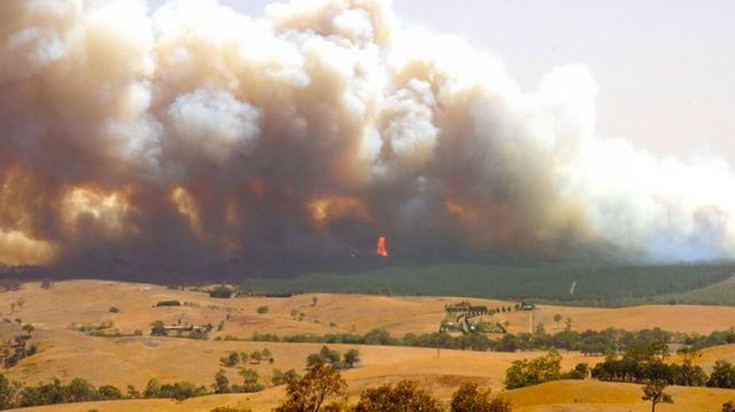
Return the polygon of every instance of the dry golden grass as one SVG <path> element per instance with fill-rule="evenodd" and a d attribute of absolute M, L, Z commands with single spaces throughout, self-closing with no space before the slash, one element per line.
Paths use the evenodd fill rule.
<path fill-rule="evenodd" d="M 592 381 L 558 381 L 545 384 L 507 392 L 516 412 L 550 412 L 555 411 L 594 412 L 646 412 L 651 410 L 651 403 L 641 399 L 642 394 L 641 385 L 618 383 L 608 383 Z M 664 390 L 673 397 L 674 404 L 659 404 L 655 410 L 662 412 L 720 411 L 723 403 L 735 398 L 733 390 L 671 386 Z"/>
<path fill-rule="evenodd" d="M 641 385 L 590 381 L 557 381 L 544 384 L 502 393 L 512 402 L 514 412 L 646 412 L 651 410 L 651 404 L 641 399 Z M 219 406 L 249 408 L 256 412 L 264 412 L 269 411 L 278 404 L 283 395 L 281 388 L 274 388 L 255 394 L 214 395 L 180 401 L 156 399 L 152 400 L 134 400 L 95 402 L 49 406 L 33 408 L 34 411 L 61 412 L 77 412 L 95 409 L 104 412 L 150 411 L 161 412 L 207 411 Z M 735 398 L 733 391 L 721 389 L 682 387 L 667 387 L 665 391 L 673 396 L 674 404 L 659 404 L 656 411 L 667 412 L 719 411 L 723 403 Z M 435 393 L 447 407 L 451 398 L 451 393 Z M 432 383 L 425 380 L 419 382 L 423 387 L 433 390 Z M 357 398 L 353 393 L 350 401 L 355 402 Z"/>
<path fill-rule="evenodd" d="M 0 316 L 11 320 L 19 318 L 36 326 L 34 341 L 41 342 L 41 353 L 24 360 L 16 367 L 4 372 L 8 377 L 31 384 L 55 377 L 67 380 L 81 376 L 96 385 L 111 384 L 123 389 L 130 383 L 141 389 L 150 378 L 156 377 L 165 382 L 184 380 L 208 386 L 219 367 L 218 359 L 231 351 L 253 351 L 269 347 L 276 360 L 274 364 L 249 365 L 261 375 L 263 383 L 269 382 L 273 368 L 303 368 L 306 355 L 318 351 L 322 345 L 254 342 L 202 341 L 144 336 L 119 338 L 92 337 L 71 329 L 70 324 L 114 322 L 114 328 L 126 333 L 139 329 L 148 334 L 151 322 L 158 320 L 199 324 L 226 321 L 223 332 L 213 332 L 212 337 L 230 335 L 248 339 L 255 332 L 281 335 L 307 333 L 366 332 L 374 328 L 385 328 L 395 336 L 435 331 L 444 314 L 443 306 L 463 299 L 452 297 L 395 297 L 323 294 L 276 298 L 213 299 L 200 292 L 172 290 L 159 286 L 104 281 L 81 280 L 56 283 L 50 290 L 41 289 L 37 283 L 25 285 L 21 291 L 0 293 Z M 469 380 L 501 390 L 505 370 L 515 359 L 536 357 L 541 353 L 504 353 L 455 351 L 418 348 L 361 346 L 362 361 L 357 369 L 345 373 L 353 400 L 366 387 L 407 379 L 417 380 L 438 396 L 447 399 L 460 383 Z M 550 333 L 564 326 L 553 323 L 555 313 L 572 319 L 574 330 L 618 327 L 632 330 L 647 327 L 702 333 L 729 328 L 735 318 L 735 308 L 703 306 L 646 306 L 616 309 L 564 307 L 543 305 L 535 313 L 535 320 L 545 323 Z M 638 386 L 589 382 L 557 382 L 552 384 L 510 392 L 518 411 L 646 410 Z M 202 397 L 182 402 L 166 400 L 142 400 L 54 406 L 37 410 L 62 411 L 84 411 L 95 408 L 104 411 L 151 410 L 158 411 L 208 410 L 218 405 L 242 406 L 246 404 L 256 410 L 269 410 L 283 398 L 282 388 L 272 388 L 257 394 Z M 672 395 L 694 405 L 720 406 L 727 392 L 705 389 L 671 388 Z M 735 360 L 735 345 L 704 350 L 696 362 L 708 368 L 717 359 Z M 531 314 L 514 312 L 495 315 L 496 320 L 511 322 L 511 332 L 527 331 Z M 580 362 L 596 363 L 599 359 L 564 353 L 564 368 L 568 369 Z M 188 302 L 189 306 L 158 308 L 153 306 L 162 299 Z M 511 306 L 516 303 L 470 298 L 471 303 L 491 306 Z M 0 336 L 7 336 L 19 327 L 1 322 Z M 301 322 L 291 318 L 292 309 L 306 314 Z M 23 299 L 23 305 L 10 314 L 10 304 Z M 255 310 L 262 305 L 270 306 L 269 314 L 258 314 Z M 236 368 L 228 368 L 231 382 L 237 382 Z M 682 410 L 679 403 L 659 410 Z M 342 352 L 353 346 L 329 345 Z M 120 313 L 109 313 L 110 306 L 119 307 Z"/>

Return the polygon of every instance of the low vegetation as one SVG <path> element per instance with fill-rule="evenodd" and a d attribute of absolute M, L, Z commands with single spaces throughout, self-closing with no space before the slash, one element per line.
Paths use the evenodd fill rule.
<path fill-rule="evenodd" d="M 314 293 L 318 292 L 481 297 L 516 300 L 527 299 L 584 306 L 617 306 L 657 300 L 673 304 L 679 300 L 696 304 L 696 299 L 685 300 L 683 294 L 693 290 L 703 289 L 729 278 L 735 271 L 735 265 L 699 264 L 647 266 L 561 263 L 509 264 L 475 264 L 399 265 L 394 266 L 348 275 L 340 275 L 328 273 L 313 273 L 293 278 L 262 278 L 248 279 L 242 282 L 241 289 L 257 295 L 289 295 L 293 293 Z"/>

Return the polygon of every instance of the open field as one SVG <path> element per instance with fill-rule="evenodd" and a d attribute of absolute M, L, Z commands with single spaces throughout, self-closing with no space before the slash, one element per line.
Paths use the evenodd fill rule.
<path fill-rule="evenodd" d="M 273 368 L 302 369 L 307 355 L 318 351 L 322 344 L 308 344 L 213 340 L 228 335 L 249 338 L 255 332 L 282 335 L 351 332 L 364 333 L 374 328 L 384 328 L 395 336 L 436 331 L 444 313 L 444 305 L 462 300 L 456 297 L 393 297 L 368 295 L 308 294 L 282 298 L 246 298 L 214 299 L 201 292 L 171 289 L 161 286 L 105 281 L 80 280 L 60 282 L 45 290 L 37 283 L 25 284 L 21 290 L 0 293 L 0 316 L 12 322 L 17 318 L 36 327 L 33 340 L 40 343 L 40 352 L 3 373 L 10 378 L 32 384 L 56 377 L 67 381 L 75 377 L 83 377 L 96 385 L 111 384 L 124 389 L 130 383 L 141 389 L 149 379 L 156 377 L 165 382 L 187 380 L 199 385 L 210 385 L 219 366 L 219 358 L 231 351 L 251 351 L 269 348 L 275 357 L 274 364 L 249 365 L 260 374 L 261 382 L 269 383 Z M 408 378 L 416 380 L 446 401 L 461 382 L 469 380 L 501 390 L 505 371 L 515 359 L 539 357 L 541 352 L 510 353 L 458 351 L 423 348 L 348 345 L 328 345 L 342 352 L 353 347 L 360 349 L 362 361 L 358 368 L 344 372 L 354 399 L 364 388 Z M 735 323 L 735 307 L 679 305 L 661 305 L 607 308 L 541 305 L 535 313 L 535 320 L 545 323 L 549 332 L 564 328 L 552 320 L 555 313 L 571 319 L 574 330 L 617 328 L 632 330 L 656 327 L 674 331 L 706 333 L 731 328 Z M 589 382 L 557 382 L 551 384 L 509 392 L 518 411 L 646 410 L 646 404 L 640 401 L 639 386 Z M 142 400 L 53 406 L 36 409 L 54 411 L 85 411 L 96 407 L 101 411 L 146 410 L 163 411 L 208 410 L 220 404 L 247 405 L 255 410 L 269 410 L 282 399 L 282 388 L 272 388 L 256 394 L 215 396 L 191 399 L 181 403 L 167 400 Z M 175 324 L 180 319 L 185 323 L 224 323 L 221 331 L 213 330 L 208 340 L 148 336 L 150 325 L 155 319 Z M 720 406 L 733 392 L 704 389 L 670 388 L 673 395 L 694 405 Z M 139 329 L 146 335 L 112 338 L 86 335 L 72 328 L 72 324 L 97 325 L 112 321 L 112 329 L 127 334 Z M 709 369 L 716 359 L 735 360 L 735 345 L 704 349 L 694 362 Z M 496 318 L 510 322 L 511 332 L 527 332 L 531 317 L 530 312 L 497 313 Z M 594 364 L 602 359 L 573 353 L 563 353 L 563 368 L 568 369 L 580 362 Z M 470 298 L 471 303 L 492 307 L 514 305 L 516 302 Z M 177 300 L 188 305 L 175 307 L 154 307 L 162 300 Z M 0 334 L 7 335 L 14 327 L 3 321 Z M 290 315 L 293 309 L 306 314 L 301 322 Z M 227 368 L 230 381 L 237 381 L 236 368 Z M 661 407 L 661 411 L 685 411 L 676 405 Z M 258 314 L 256 308 L 268 305 L 268 313 Z M 113 306 L 120 309 L 116 314 L 108 310 Z M 583 404 L 574 405 L 574 398 Z"/>

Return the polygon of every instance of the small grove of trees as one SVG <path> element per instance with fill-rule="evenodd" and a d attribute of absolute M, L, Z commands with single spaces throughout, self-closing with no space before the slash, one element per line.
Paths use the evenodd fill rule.
<path fill-rule="evenodd" d="M 156 378 L 149 380 L 142 394 L 144 398 L 173 398 L 178 400 L 182 400 L 193 397 L 202 396 L 208 394 L 207 389 L 203 386 L 198 386 L 190 382 L 185 381 L 163 384 Z"/>
<path fill-rule="evenodd" d="M 40 383 L 30 386 L 25 386 L 18 382 L 12 382 L 0 373 L 0 409 L 67 403 L 103 400 L 123 399 L 125 395 L 117 388 L 110 385 L 104 385 L 97 388 L 89 382 L 81 378 L 75 378 L 67 384 L 55 378 L 50 383 Z"/>
<path fill-rule="evenodd" d="M 220 286 L 215 287 L 209 294 L 210 297 L 214 298 L 227 299 L 231 298 L 233 294 L 233 290 L 228 287 L 224 285 L 220 285 Z"/>
<path fill-rule="evenodd" d="M 259 383 L 259 376 L 257 372 L 251 369 L 246 368 L 242 368 L 238 373 L 242 380 L 242 385 L 231 385 L 224 369 L 220 369 L 214 376 L 214 381 L 211 386 L 213 393 L 217 394 L 232 393 L 249 393 L 261 391 L 265 386 Z"/>
<path fill-rule="evenodd" d="M 507 389 L 514 389 L 560 379 L 561 375 L 561 355 L 554 350 L 550 350 L 545 356 L 530 360 L 525 359 L 514 361 L 509 369 L 506 370 L 505 383 Z"/>
<path fill-rule="evenodd" d="M 405 380 L 394 385 L 388 384 L 375 388 L 370 388 L 365 390 L 361 393 L 359 402 L 354 409 L 355 412 L 400 412 L 407 411 L 440 412 L 443 410 L 440 402 L 430 394 L 418 386 L 416 382 Z"/>
<path fill-rule="evenodd" d="M 337 370 L 349 369 L 354 368 L 357 363 L 360 362 L 360 354 L 358 350 L 354 349 L 350 349 L 343 355 L 337 351 L 331 349 L 326 345 L 321 348 L 320 353 L 314 353 L 307 356 L 307 368 L 319 363 L 328 365 Z"/>
<path fill-rule="evenodd" d="M 275 411 L 280 412 L 319 412 L 323 411 L 334 412 L 342 411 L 365 412 L 403 412 L 408 411 L 439 412 L 444 411 L 441 402 L 413 381 L 404 380 L 394 384 L 388 384 L 363 390 L 355 407 L 348 406 L 346 399 L 347 386 L 339 371 L 327 363 L 320 362 L 307 367 L 307 373 L 301 378 L 293 371 L 286 383 L 286 399 Z M 489 389 L 480 389 L 477 385 L 468 383 L 461 386 L 453 395 L 450 408 L 450 412 L 511 412 L 511 403 L 503 397 L 491 397 Z"/>
<path fill-rule="evenodd" d="M 735 371 L 732 372 L 732 381 L 728 376 L 728 363 L 720 361 L 716 364 L 712 374 L 709 378 L 700 366 L 692 364 L 691 360 L 686 360 L 681 364 L 665 364 L 659 360 L 647 361 L 639 361 L 625 358 L 621 359 L 609 359 L 596 365 L 592 370 L 592 377 L 604 381 L 643 383 L 650 381 L 660 381 L 675 385 L 686 386 L 707 386 L 727 388 L 735 388 Z"/>
<path fill-rule="evenodd" d="M 270 349 L 265 348 L 260 351 L 254 351 L 249 354 L 246 352 L 239 352 L 233 351 L 226 355 L 220 356 L 220 366 L 229 367 L 236 367 L 240 362 L 245 367 L 250 359 L 254 363 L 259 364 L 263 361 L 266 361 L 272 364 L 276 361 Z"/>
<path fill-rule="evenodd" d="M 507 398 L 500 396 L 492 397 L 490 388 L 484 389 L 480 389 L 477 384 L 469 383 L 463 383 L 460 387 L 454 394 L 451 401 L 451 412 L 463 412 L 467 411 L 478 412 L 509 412 L 511 409 L 511 403 Z"/>

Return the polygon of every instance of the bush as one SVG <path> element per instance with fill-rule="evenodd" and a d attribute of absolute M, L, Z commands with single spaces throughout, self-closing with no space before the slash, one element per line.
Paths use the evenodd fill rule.
<path fill-rule="evenodd" d="M 109 312 L 112 313 L 118 313 L 120 312 L 119 308 L 118 308 L 114 306 L 113 306 L 109 308 Z"/>
<path fill-rule="evenodd" d="M 269 307 L 265 305 L 264 305 L 257 308 L 256 312 L 260 314 L 265 314 L 269 312 Z"/>
<path fill-rule="evenodd" d="M 181 306 L 181 302 L 177 300 L 168 300 L 166 301 L 159 301 L 156 305 L 156 307 L 166 307 L 177 306 Z"/>
<path fill-rule="evenodd" d="M 232 297 L 233 293 L 233 291 L 229 288 L 223 285 L 222 285 L 213 289 L 209 294 L 210 297 L 215 298 L 228 299 Z"/>

